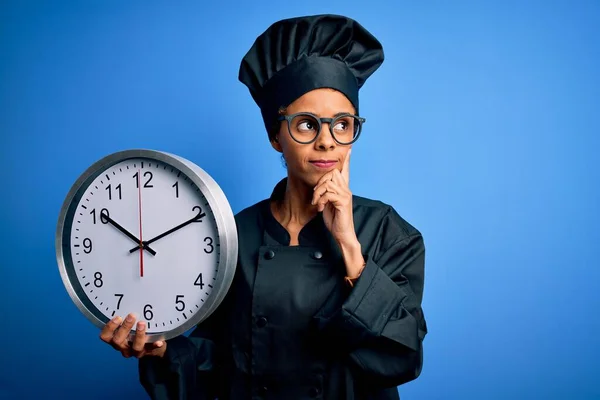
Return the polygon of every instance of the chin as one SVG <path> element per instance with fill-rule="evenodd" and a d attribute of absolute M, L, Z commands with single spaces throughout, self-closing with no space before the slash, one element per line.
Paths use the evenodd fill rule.
<path fill-rule="evenodd" d="M 291 179 L 297 182 L 300 182 L 312 188 L 317 185 L 317 184 L 320 179 L 325 173 L 320 173 L 313 171 L 293 171 L 288 168 L 288 179 Z"/>

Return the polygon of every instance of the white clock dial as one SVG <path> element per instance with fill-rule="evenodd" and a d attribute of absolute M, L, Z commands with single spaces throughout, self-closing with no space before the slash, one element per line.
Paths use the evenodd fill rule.
<path fill-rule="evenodd" d="M 196 181 L 171 163 L 151 158 L 138 157 L 121 160 L 96 172 L 79 189 L 71 202 L 62 231 L 62 245 L 64 262 L 72 292 L 87 311 L 104 323 L 114 316 L 135 313 L 138 320 L 147 323 L 147 334 L 158 334 L 171 331 L 179 332 L 200 314 L 205 314 L 215 306 L 214 296 L 223 291 L 218 280 L 221 257 L 221 238 L 215 213 Z"/>

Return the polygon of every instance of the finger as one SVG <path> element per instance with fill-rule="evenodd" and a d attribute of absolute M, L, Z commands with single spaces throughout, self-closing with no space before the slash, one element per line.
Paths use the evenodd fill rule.
<path fill-rule="evenodd" d="M 128 336 L 135 322 L 135 314 L 128 314 L 126 318 L 121 326 L 114 335 L 112 342 L 122 347 L 126 344 Z"/>
<path fill-rule="evenodd" d="M 335 169 L 329 172 L 328 172 L 321 177 L 317 183 L 314 188 L 315 189 L 320 185 L 328 181 L 330 181 L 333 179 L 333 175 L 336 170 Z"/>
<path fill-rule="evenodd" d="M 350 158 L 352 150 L 352 148 L 351 147 L 348 151 L 341 170 L 341 174 L 348 185 L 349 182 L 349 176 L 350 162 Z"/>
<path fill-rule="evenodd" d="M 326 192 L 318 201 L 317 204 L 319 213 L 323 210 L 328 203 L 332 204 L 336 208 L 340 208 L 344 206 L 344 198 L 338 194 Z"/>
<path fill-rule="evenodd" d="M 120 325 L 122 321 L 122 319 L 120 316 L 116 316 L 105 325 L 102 329 L 100 333 L 100 339 L 106 343 L 110 343 L 113 337 L 115 331 Z"/>
<path fill-rule="evenodd" d="M 135 335 L 132 347 L 133 355 L 139 358 L 143 353 L 146 341 L 146 337 L 145 333 L 146 325 L 144 322 L 140 321 L 137 323 Z"/>
<path fill-rule="evenodd" d="M 332 177 L 332 181 L 340 190 L 341 191 L 349 192 L 348 182 L 347 181 L 345 177 L 344 179 L 343 173 L 337 170 L 335 170 L 333 175 Z"/>
<path fill-rule="evenodd" d="M 315 189 L 311 203 L 313 205 L 317 204 L 318 201 L 321 196 L 326 193 L 339 193 L 340 189 L 333 181 L 325 181 Z"/>
<path fill-rule="evenodd" d="M 131 347 L 128 346 L 124 348 L 121 351 L 122 356 L 126 358 L 130 358 L 132 355 Z"/>
<path fill-rule="evenodd" d="M 164 346 L 165 344 L 165 342 L 161 340 L 159 340 L 154 342 L 145 344 L 145 349 L 146 353 L 151 352 L 149 353 L 154 353 Z"/>

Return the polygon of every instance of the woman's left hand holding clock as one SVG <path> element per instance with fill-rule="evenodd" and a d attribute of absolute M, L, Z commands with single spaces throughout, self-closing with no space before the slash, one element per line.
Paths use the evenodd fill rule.
<path fill-rule="evenodd" d="M 146 324 L 140 320 L 137 324 L 133 342 L 129 342 L 128 337 L 135 323 L 135 314 L 128 314 L 124 321 L 120 316 L 116 316 L 109 321 L 102 329 L 100 335 L 100 339 L 111 346 L 118 351 L 126 358 L 134 357 L 139 358 L 146 356 L 154 356 L 163 357 L 167 347 L 166 341 L 156 341 L 152 343 L 146 343 Z"/>

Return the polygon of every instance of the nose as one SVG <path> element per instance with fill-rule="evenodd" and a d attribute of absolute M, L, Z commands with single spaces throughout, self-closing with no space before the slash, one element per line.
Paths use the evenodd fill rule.
<path fill-rule="evenodd" d="M 327 150 L 335 148 L 336 144 L 335 140 L 333 138 L 330 128 L 330 124 L 327 122 L 323 122 L 321 126 L 321 130 L 315 141 L 315 145 L 316 149 L 321 150 Z"/>

